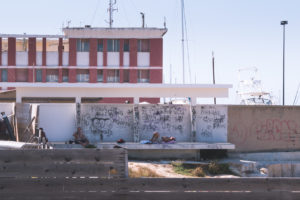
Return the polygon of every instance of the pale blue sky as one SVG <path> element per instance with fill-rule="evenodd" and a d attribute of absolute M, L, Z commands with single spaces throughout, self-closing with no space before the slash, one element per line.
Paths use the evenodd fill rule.
<path fill-rule="evenodd" d="M 237 69 L 248 67 L 257 67 L 265 89 L 271 91 L 278 96 L 282 94 L 282 28 L 280 20 L 289 20 L 286 31 L 286 104 L 292 104 L 296 93 L 297 87 L 300 82 L 299 76 L 300 72 L 300 1 L 296 0 L 185 0 L 186 14 L 190 56 L 190 62 L 193 84 L 196 77 L 197 83 L 211 83 L 211 52 L 215 51 L 216 63 L 216 83 L 234 84 L 230 92 L 230 98 L 217 101 L 223 103 L 236 103 L 236 92 L 238 81 Z M 107 12 L 108 0 L 19 0 L 0 0 L 1 4 L 0 21 L 0 33 L 61 34 L 60 28 L 67 20 L 71 20 L 71 26 L 76 26 L 88 24 L 95 26 L 107 27 L 108 12 Z M 181 25 L 180 0 L 117 0 L 118 12 L 114 12 L 114 27 L 122 27 L 141 26 L 140 11 L 144 12 L 146 16 L 146 23 L 148 27 L 163 27 L 164 16 L 166 17 L 168 32 L 164 38 L 164 74 L 165 82 L 169 83 L 170 65 L 173 65 L 173 82 L 182 83 L 181 58 Z M 210 99 L 200 102 L 207 103 L 214 102 Z M 188 70 L 186 78 L 189 82 Z"/>

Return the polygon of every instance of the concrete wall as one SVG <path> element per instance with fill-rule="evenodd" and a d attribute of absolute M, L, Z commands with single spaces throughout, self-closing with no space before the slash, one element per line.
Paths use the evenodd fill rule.
<path fill-rule="evenodd" d="M 300 107 L 296 106 L 284 106 L 286 107 L 278 106 L 228 106 L 228 142 L 232 143 L 236 145 L 236 151 L 270 151 L 275 150 L 279 151 L 296 150 L 300 150 Z"/>
<path fill-rule="evenodd" d="M 196 113 L 196 141 L 199 142 L 227 142 L 227 119 L 228 121 L 227 112 L 227 106 L 222 106 L 216 105 L 218 106 L 210 105 L 200 105 L 195 107 Z"/>
<path fill-rule="evenodd" d="M 110 104 L 81 104 L 80 115 L 80 124 L 84 132 L 88 138 L 92 142 L 114 142 L 121 138 L 128 142 L 133 142 L 133 133 L 132 129 L 133 121 L 133 106 L 125 104 L 116 105 Z"/>
<path fill-rule="evenodd" d="M 177 141 L 186 142 L 191 141 L 191 124 L 190 105 L 138 105 L 139 113 L 139 139 L 144 140 L 151 139 L 154 131 L 158 131 L 161 136 L 172 136 L 176 137 Z"/>
<path fill-rule="evenodd" d="M 49 140 L 50 141 L 67 141 L 73 138 L 73 136 L 72 136 L 76 129 L 76 104 L 58 104 L 52 103 L 54 104 L 40 104 L 39 107 L 39 116 L 38 123 L 39 127 L 42 127 L 46 133 Z"/>

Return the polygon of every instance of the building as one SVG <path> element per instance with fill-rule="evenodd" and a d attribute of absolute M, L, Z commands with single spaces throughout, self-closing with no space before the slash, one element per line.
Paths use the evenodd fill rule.
<path fill-rule="evenodd" d="M 11 83 L 30 83 L 39 85 L 42 83 L 75 83 L 104 84 L 108 83 L 155 84 L 163 82 L 163 37 L 168 29 L 152 28 L 95 28 L 88 26 L 76 28 L 63 28 L 64 35 L 52 35 L 0 34 L 0 81 Z M 133 97 L 111 98 L 102 98 L 100 93 L 97 102 L 106 103 L 123 103 L 126 101 L 133 102 Z M 161 100 L 158 98 L 140 98 L 140 101 L 146 101 L 152 103 L 157 103 Z M 23 99 L 24 102 L 29 101 L 43 101 L 36 99 Z M 2 84 L 2 89 L 13 89 L 13 87 L 6 87 Z"/>

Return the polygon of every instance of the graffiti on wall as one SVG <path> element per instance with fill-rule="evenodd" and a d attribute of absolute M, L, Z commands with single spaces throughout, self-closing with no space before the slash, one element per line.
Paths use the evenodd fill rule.
<path fill-rule="evenodd" d="M 104 136 L 108 137 L 112 136 L 114 127 L 115 128 L 119 129 L 126 128 L 131 128 L 133 121 L 133 113 L 132 109 L 122 109 L 116 106 L 96 105 L 85 106 L 84 112 L 81 113 L 81 123 L 85 130 L 89 130 L 92 134 L 100 134 L 100 136 Z"/>
<path fill-rule="evenodd" d="M 300 137 L 300 132 L 298 132 L 299 128 L 298 123 L 294 120 L 279 119 L 273 118 L 269 118 L 271 119 L 259 120 L 254 121 L 251 125 L 246 125 L 241 123 L 237 123 L 233 125 L 230 129 L 231 135 L 234 140 L 238 140 L 240 144 L 244 144 L 250 139 L 254 139 L 258 141 L 283 142 L 291 143 L 295 143 L 296 139 Z"/>
<path fill-rule="evenodd" d="M 197 137 L 198 141 L 208 141 L 223 142 L 227 141 L 227 107 L 223 106 L 199 106 L 197 110 L 196 118 L 197 128 Z"/>
<path fill-rule="evenodd" d="M 185 112 L 185 107 L 177 105 L 167 106 L 161 106 L 154 105 L 150 106 L 140 106 L 141 131 L 156 131 L 160 130 L 169 131 L 167 132 L 175 131 L 181 133 L 183 133 L 184 122 Z"/>

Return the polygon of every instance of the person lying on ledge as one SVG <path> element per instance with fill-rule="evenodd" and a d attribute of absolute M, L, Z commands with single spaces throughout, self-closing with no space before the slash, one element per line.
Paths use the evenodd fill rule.
<path fill-rule="evenodd" d="M 85 147 L 89 145 L 89 141 L 88 140 L 82 131 L 81 127 L 78 127 L 77 130 L 73 135 L 75 140 L 75 144 L 80 144 Z"/>

